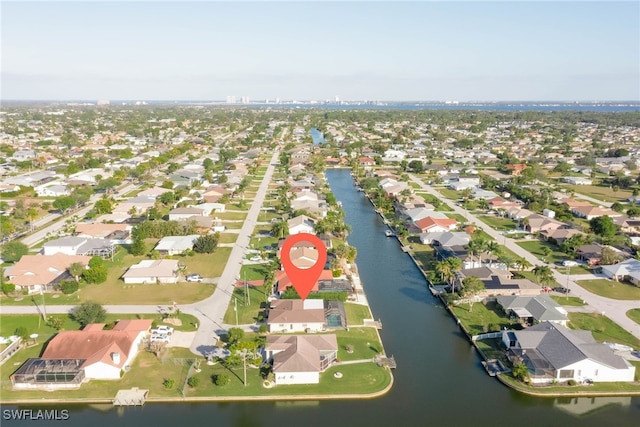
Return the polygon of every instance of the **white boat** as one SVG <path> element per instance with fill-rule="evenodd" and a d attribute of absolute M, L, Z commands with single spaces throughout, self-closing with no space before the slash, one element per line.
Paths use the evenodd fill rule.
<path fill-rule="evenodd" d="M 388 229 L 385 232 L 386 237 L 391 237 L 395 236 L 395 233 L 392 231 Z"/>

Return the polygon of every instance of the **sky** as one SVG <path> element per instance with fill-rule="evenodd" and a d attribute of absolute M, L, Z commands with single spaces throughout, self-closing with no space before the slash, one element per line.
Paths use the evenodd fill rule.
<path fill-rule="evenodd" d="M 640 101 L 640 1 L 602 1 L 436 1 L 260 1 L 256 2 L 82 1 L 2 1 L 0 8 L 1 100 L 225 100 L 227 96 L 248 97 L 252 100 L 315 100 L 444 101 Z"/>

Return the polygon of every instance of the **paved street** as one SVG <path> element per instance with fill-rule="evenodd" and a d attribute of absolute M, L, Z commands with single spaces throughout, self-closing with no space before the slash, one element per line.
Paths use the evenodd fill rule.
<path fill-rule="evenodd" d="M 592 312 L 603 313 L 615 322 L 638 338 L 640 338 L 640 326 L 626 316 L 627 311 L 634 308 L 640 308 L 640 301 L 617 300 L 601 297 L 586 290 L 575 283 L 574 278 L 566 275 L 552 266 L 554 277 L 558 283 L 571 289 L 571 296 L 581 297 L 590 307 Z M 525 258 L 532 266 L 541 265 L 548 265 L 516 244 L 514 240 L 506 237 L 485 223 L 478 217 L 453 203 L 449 203 L 455 213 L 462 215 L 497 241 L 519 256 Z M 410 179 L 421 186 L 424 191 L 443 200 L 449 200 L 432 186 L 424 184 L 416 175 L 410 174 Z M 575 280 L 585 280 L 581 277 Z M 593 276 L 589 277 L 598 278 Z"/>

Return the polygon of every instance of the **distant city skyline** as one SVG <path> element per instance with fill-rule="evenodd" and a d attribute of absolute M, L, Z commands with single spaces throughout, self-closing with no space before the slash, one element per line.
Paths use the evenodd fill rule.
<path fill-rule="evenodd" d="M 360 2 L 163 2 L 56 2 L 2 1 L 0 98 L 4 100 L 231 100 L 314 100 L 423 101 L 640 101 L 640 2 L 617 2 L 483 2 Z"/>

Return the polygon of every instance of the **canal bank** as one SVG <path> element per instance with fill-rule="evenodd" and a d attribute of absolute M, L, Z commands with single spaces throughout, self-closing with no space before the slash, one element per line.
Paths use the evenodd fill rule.
<path fill-rule="evenodd" d="M 396 240 L 385 237 L 387 227 L 364 196 L 356 191 L 348 169 L 334 169 L 326 172 L 332 190 L 346 211 L 346 220 L 353 228 L 347 241 L 358 249 L 357 261 L 360 275 L 372 311 L 384 324 L 380 333 L 387 353 L 395 356 L 399 366 L 394 372 L 394 387 L 385 395 L 372 400 L 202 403 L 178 403 L 116 409 L 104 405 L 94 406 L 86 405 L 69 407 L 70 417 L 65 426 L 133 426 L 213 423 L 222 426 L 246 426 L 283 427 L 303 424 L 311 427 L 362 425 L 373 427 L 393 425 L 412 426 L 494 426 L 499 423 L 512 422 L 524 427 L 561 425 L 565 426 L 598 427 L 607 425 L 635 426 L 640 418 L 640 398 L 622 397 L 568 399 L 535 398 L 518 393 L 487 377 L 477 353 L 439 301 L 428 292 L 421 272 L 400 248 Z M 6 422 L 6 425 L 27 425 L 19 422 Z"/>

